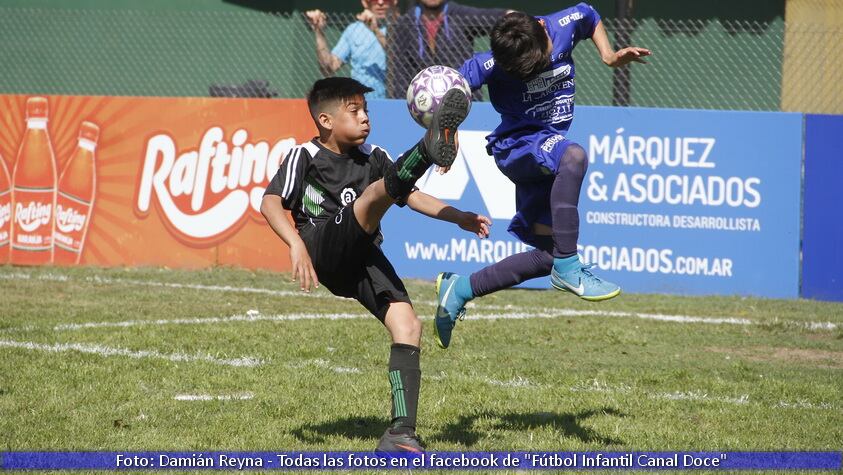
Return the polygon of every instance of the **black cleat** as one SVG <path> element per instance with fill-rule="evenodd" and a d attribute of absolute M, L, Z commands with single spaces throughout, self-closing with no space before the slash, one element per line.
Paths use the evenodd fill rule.
<path fill-rule="evenodd" d="M 439 167 L 447 167 L 451 165 L 456 157 L 458 149 L 456 141 L 457 128 L 466 118 L 470 109 L 469 99 L 463 90 L 456 88 L 452 88 L 446 92 L 442 98 L 438 108 L 434 114 L 427 132 L 424 137 L 424 145 L 428 159 Z"/>
<path fill-rule="evenodd" d="M 386 430 L 381 438 L 375 451 L 376 454 L 384 455 L 391 454 L 423 454 L 424 450 L 419 439 L 414 432 L 394 432 L 391 428 Z"/>

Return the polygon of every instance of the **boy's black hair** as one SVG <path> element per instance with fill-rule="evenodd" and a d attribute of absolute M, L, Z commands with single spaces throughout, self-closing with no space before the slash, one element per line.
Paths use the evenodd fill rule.
<path fill-rule="evenodd" d="M 327 107 L 333 107 L 333 103 L 348 100 L 356 96 L 363 95 L 374 90 L 354 79 L 345 77 L 330 77 L 322 79 L 316 81 L 313 85 L 307 96 L 308 108 L 315 122 L 320 113 L 325 111 Z"/>
<path fill-rule="evenodd" d="M 496 64 L 509 74 L 523 80 L 527 79 L 547 68 L 550 64 L 547 35 L 544 26 L 535 18 L 522 12 L 512 12 L 500 18 L 493 27 L 490 34 L 492 53 Z"/>

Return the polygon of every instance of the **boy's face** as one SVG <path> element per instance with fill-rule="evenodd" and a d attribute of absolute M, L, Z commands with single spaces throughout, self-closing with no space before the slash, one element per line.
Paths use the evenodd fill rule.
<path fill-rule="evenodd" d="M 364 143 L 370 132 L 370 126 L 366 100 L 361 94 L 338 102 L 336 107 L 330 114 L 324 114 L 328 117 L 320 117 L 320 121 L 325 128 L 330 129 L 333 136 L 338 144 L 351 145 L 360 145 Z"/>

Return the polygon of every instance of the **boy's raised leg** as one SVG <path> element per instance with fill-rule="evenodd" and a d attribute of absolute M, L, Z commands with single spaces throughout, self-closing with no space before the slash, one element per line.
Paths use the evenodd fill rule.
<path fill-rule="evenodd" d="M 362 227 L 369 233 L 373 233 L 378 227 L 381 220 L 391 205 L 405 200 L 412 191 L 416 182 L 427 170 L 432 165 L 447 167 L 451 165 L 458 153 L 457 130 L 468 114 L 470 102 L 461 89 L 451 89 L 442 97 L 442 102 L 434 115 L 430 126 L 422 140 L 401 155 L 387 172 L 384 178 L 371 184 L 354 203 L 355 216 Z"/>

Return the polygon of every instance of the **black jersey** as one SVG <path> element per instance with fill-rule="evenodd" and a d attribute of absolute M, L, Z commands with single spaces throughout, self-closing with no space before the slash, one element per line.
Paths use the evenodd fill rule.
<path fill-rule="evenodd" d="M 392 160 L 384 149 L 374 145 L 364 144 L 354 148 L 348 154 L 337 154 L 318 144 L 318 139 L 314 139 L 292 149 L 283 161 L 276 175 L 266 189 L 265 194 L 281 196 L 284 208 L 291 211 L 298 230 L 307 225 L 315 225 L 333 216 L 343 207 L 349 204 L 361 194 L 368 185 L 382 178 L 392 164 Z"/>

